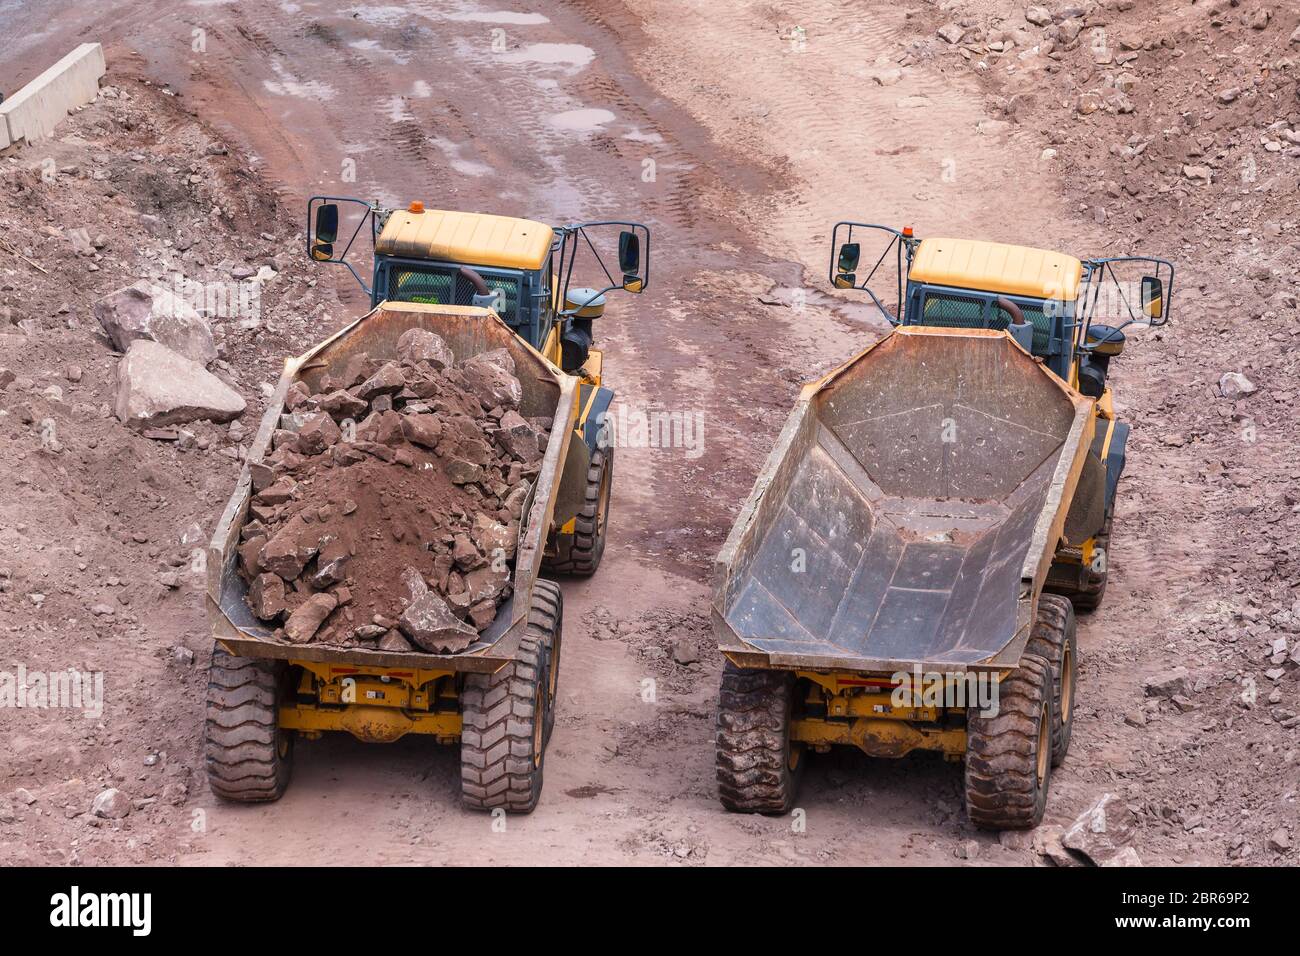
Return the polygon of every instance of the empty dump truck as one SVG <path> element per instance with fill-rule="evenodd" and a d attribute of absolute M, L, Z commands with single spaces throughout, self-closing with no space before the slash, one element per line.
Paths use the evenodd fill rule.
<path fill-rule="evenodd" d="M 825 378 L 805 387 L 717 560 L 712 617 L 725 665 L 718 712 L 717 770 L 722 803 L 734 811 L 780 813 L 790 809 L 806 753 L 849 743 L 874 756 L 899 756 L 924 748 L 964 762 L 968 811 L 976 825 L 998 828 L 1031 827 L 1042 819 L 1050 773 L 1069 748 L 1076 677 L 1075 618 L 1070 597 L 1044 591 L 1055 569 L 1109 530 L 1115 483 L 1122 454 L 1107 388 L 1088 395 L 1077 387 L 1095 353 L 1083 343 L 1123 341 L 1119 330 L 1093 324 L 1075 308 L 1087 289 L 1084 263 L 1061 254 L 958 240 L 929 240 L 935 249 L 895 231 L 910 310 L 890 315 L 896 329 Z M 857 250 L 841 248 L 836 286 L 854 286 Z M 1163 290 L 1147 282 L 1142 293 L 1147 324 L 1163 311 Z M 963 306 L 939 310 L 941 290 Z M 929 283 L 927 269 L 940 273 L 946 284 Z M 1076 581 L 1099 571 L 1089 562 Z"/>

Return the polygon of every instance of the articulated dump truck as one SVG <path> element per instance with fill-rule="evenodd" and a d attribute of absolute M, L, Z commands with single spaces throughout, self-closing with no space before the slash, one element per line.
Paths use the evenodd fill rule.
<path fill-rule="evenodd" d="M 889 315 L 895 330 L 827 376 L 805 387 L 717 560 L 712 619 L 726 662 L 718 709 L 717 766 L 721 802 L 734 812 L 788 812 L 808 753 L 847 743 L 877 757 L 899 757 L 921 748 L 964 763 L 968 814 L 977 825 L 998 829 L 1035 827 L 1043 816 L 1051 769 L 1063 760 L 1070 742 L 1076 678 L 1075 599 L 1092 608 L 1104 587 L 1104 556 L 1127 428 L 1115 420 L 1103 372 L 1124 337 L 1118 328 L 1089 323 L 1085 306 L 1106 265 L 1027 248 L 953 240 L 918 240 L 890 229 L 900 252 L 900 310 Z M 831 282 L 838 288 L 856 288 L 857 244 L 843 245 Z M 1144 283 L 1144 324 L 1159 324 L 1167 294 L 1158 281 Z"/>
<path fill-rule="evenodd" d="M 460 747 L 462 803 L 470 809 L 528 813 L 540 799 L 545 751 L 554 722 L 562 633 L 562 594 L 558 584 L 539 575 L 591 576 L 603 554 L 612 476 L 612 452 L 600 439 L 600 420 L 614 393 L 602 383 L 602 355 L 593 345 L 593 328 L 610 291 L 642 292 L 648 280 L 648 230 L 640 223 L 588 223 L 553 228 L 532 220 L 426 209 L 418 202 L 398 211 L 351 198 L 314 197 L 309 204 L 308 254 L 315 262 L 345 265 L 371 297 L 371 311 L 300 356 L 288 359 L 208 551 L 207 609 L 214 639 L 205 721 L 205 753 L 210 788 L 221 798 L 244 803 L 279 799 L 290 781 L 294 739 L 344 731 L 365 742 L 388 743 L 412 733 Z M 519 384 L 518 420 L 546 423 L 540 463 L 519 509 L 503 603 L 474 639 L 454 652 L 362 646 L 289 638 L 290 622 L 262 620 L 253 612 L 240 564 L 257 495 L 254 473 L 272 458 L 274 437 L 293 427 L 289 395 L 312 396 L 359 362 L 394 363 L 412 329 L 436 334 L 460 364 L 486 353 L 507 353 Z M 363 230 L 373 240 L 373 267 L 369 286 L 346 257 Z M 594 254 L 605 281 L 594 287 L 570 285 L 582 248 Z M 617 264 L 612 268 L 601 259 L 600 235 L 612 228 L 617 232 Z M 349 579 L 322 583 L 322 593 L 373 584 Z M 359 219 L 349 239 L 339 209 L 352 209 Z M 422 510 L 442 508 L 445 501 L 419 501 Z M 412 569 L 427 579 L 437 573 L 426 566 Z M 420 467 L 446 468 L 442 457 Z"/>

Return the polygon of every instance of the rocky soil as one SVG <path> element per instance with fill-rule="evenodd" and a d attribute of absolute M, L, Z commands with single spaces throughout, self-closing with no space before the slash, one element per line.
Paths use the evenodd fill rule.
<path fill-rule="evenodd" d="M 103 706 L 42 710 L 45 697 L 6 703 L 0 746 L 0 856 L 11 862 L 58 863 L 169 860 L 202 828 L 190 831 L 192 795 L 204 787 L 196 721 L 178 717 L 200 710 L 210 636 L 189 623 L 202 620 L 203 553 L 217 515 L 233 486 L 276 367 L 263 359 L 268 349 L 285 354 L 301 351 L 336 300 L 301 271 L 286 224 L 297 220 L 227 147 L 165 91 L 130 75 L 113 77 L 97 101 L 68 119 L 50 143 L 0 159 L 0 447 L 7 491 L 0 499 L 0 660 L 10 695 L 21 667 L 36 688 L 35 672 L 100 674 Z M 198 384 L 218 401 L 186 407 Z"/>

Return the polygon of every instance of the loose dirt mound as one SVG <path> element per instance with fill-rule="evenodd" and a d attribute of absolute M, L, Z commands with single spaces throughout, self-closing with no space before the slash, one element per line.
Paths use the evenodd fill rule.
<path fill-rule="evenodd" d="M 302 381 L 292 386 L 268 462 L 253 465 L 254 496 L 240 551 L 240 568 L 249 585 L 248 604 L 263 621 L 284 621 L 276 636 L 297 643 L 311 642 L 445 653 L 463 650 L 494 620 L 498 606 L 510 595 L 510 577 L 522 510 L 539 468 L 550 424 L 545 420 L 526 421 L 518 412 L 521 390 L 510 355 L 502 349 L 481 354 L 455 365 L 451 351 L 437 334 L 414 328 L 399 340 L 400 360 L 381 364 L 362 354 L 324 376 L 314 395 Z"/>

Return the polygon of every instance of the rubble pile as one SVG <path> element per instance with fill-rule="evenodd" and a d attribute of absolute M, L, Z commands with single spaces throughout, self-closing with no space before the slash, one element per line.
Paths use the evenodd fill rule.
<path fill-rule="evenodd" d="M 400 337 L 397 361 L 378 362 L 364 353 L 338 359 L 320 378 L 315 392 L 302 380 L 292 384 L 267 459 L 250 465 L 254 491 L 239 553 L 239 568 L 249 586 L 247 602 L 258 618 L 277 625 L 277 639 L 399 651 L 459 652 L 495 619 L 498 606 L 510 595 L 511 570 L 522 512 L 548 440 L 550 420 L 525 418 L 519 413 L 522 390 L 510 355 L 504 348 L 479 354 L 458 363 L 442 338 L 418 327 Z"/>

